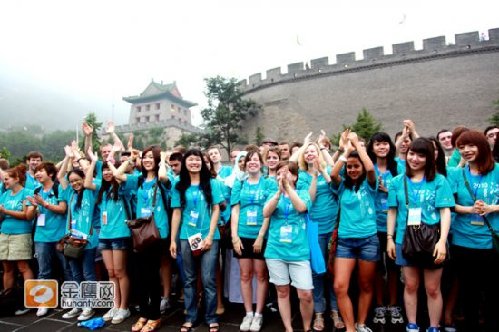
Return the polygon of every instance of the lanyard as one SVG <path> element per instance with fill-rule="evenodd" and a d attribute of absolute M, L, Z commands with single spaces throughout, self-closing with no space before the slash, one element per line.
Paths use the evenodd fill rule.
<path fill-rule="evenodd" d="M 253 205 L 259 196 L 259 194 L 261 186 L 262 180 L 260 176 L 258 184 L 258 187 L 254 190 L 249 190 L 248 189 L 249 193 L 250 204 Z M 248 186 L 252 186 L 251 185 L 249 182 L 249 180 L 246 180 L 243 185 L 244 187 L 244 184 L 248 183 Z"/>
<path fill-rule="evenodd" d="M 409 181 L 409 193 L 412 203 L 419 207 L 421 204 L 420 190 L 425 186 L 426 182 L 426 177 L 423 177 L 423 180 L 416 185 L 410 178 Z"/>
<path fill-rule="evenodd" d="M 194 209 L 197 209 L 197 205 L 200 194 L 200 191 L 199 186 L 190 186 L 192 187 L 190 188 L 195 187 L 198 189 L 196 190 L 192 189 L 191 195 L 192 195 Z"/>
<path fill-rule="evenodd" d="M 151 190 L 156 182 L 156 178 L 152 179 L 154 180 L 148 181 L 144 181 L 142 185 L 142 191 L 141 195 L 143 203 L 144 206 L 149 207 L 150 205 L 150 196 L 149 194 Z"/>
<path fill-rule="evenodd" d="M 288 221 L 288 219 L 290 212 L 291 208 L 291 204 L 292 205 L 289 197 L 283 196 L 283 200 L 285 204 L 284 215 L 286 223 L 287 225 Z"/>
<path fill-rule="evenodd" d="M 389 171 L 388 168 L 385 172 L 381 173 L 381 171 L 379 169 L 377 164 L 374 165 L 376 173 L 376 174 L 381 176 L 384 183 L 386 178 L 386 177 Z"/>
<path fill-rule="evenodd" d="M 481 174 L 477 176 L 476 176 L 472 174 L 471 173 L 469 165 L 466 169 L 466 177 L 468 178 L 470 185 L 471 183 L 471 188 L 473 188 L 473 196 L 475 197 L 474 200 L 478 199 L 477 198 L 477 194 L 478 190 L 481 186 L 483 178 L 483 175 Z M 472 181 L 477 178 L 478 178 L 478 181 Z"/>

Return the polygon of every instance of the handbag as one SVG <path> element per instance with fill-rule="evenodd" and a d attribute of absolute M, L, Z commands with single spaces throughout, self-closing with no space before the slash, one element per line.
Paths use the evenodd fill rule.
<path fill-rule="evenodd" d="M 62 238 L 63 246 L 63 255 L 68 258 L 75 259 L 79 259 L 83 254 L 86 246 L 89 240 L 85 239 L 77 238 L 72 236 L 71 221 L 71 208 L 69 208 L 68 217 L 68 234 Z M 91 225 L 89 234 L 92 235 L 93 231 L 93 225 Z M 72 206 L 72 201 L 74 196 L 71 196 L 70 207 Z"/>
<path fill-rule="evenodd" d="M 153 195 L 152 208 L 152 213 L 150 217 L 144 218 L 139 218 L 131 220 L 127 220 L 126 222 L 131 231 L 134 251 L 139 252 L 143 251 L 159 241 L 160 237 L 159 231 L 154 220 L 154 211 L 156 203 L 156 197 L 158 186 L 156 183 Z M 125 208 L 126 212 L 129 217 L 129 211 Z"/>
<path fill-rule="evenodd" d="M 418 225 L 412 225 L 406 226 L 406 228 L 402 246 L 402 252 L 405 258 L 421 264 L 426 268 L 432 268 L 441 266 L 434 263 L 434 259 L 433 255 L 435 247 L 440 238 L 440 223 L 429 225 L 422 222 Z M 409 204 L 407 184 L 407 179 L 404 175 L 404 189 L 407 212 L 409 209 Z M 407 213 L 406 220 L 406 225 L 408 220 L 408 211 Z M 446 258 L 448 258 L 448 254 L 446 254 Z"/>
<path fill-rule="evenodd" d="M 308 213 L 307 213 L 306 217 L 307 223 L 307 234 L 310 250 L 310 262 L 312 271 L 318 275 L 322 274 L 326 272 L 326 267 L 324 259 L 318 240 L 319 233 L 318 230 L 318 223 L 312 221 Z"/>
<path fill-rule="evenodd" d="M 499 253 L 499 236 L 493 229 L 490 223 L 485 215 L 482 217 L 486 225 L 490 232 L 492 237 L 493 247 L 498 255 Z M 476 197 L 473 192 L 470 185 L 465 173 L 465 169 L 463 167 L 462 171 L 465 184 L 466 187 L 469 192 L 470 196 L 472 197 L 473 201 L 476 201 Z"/>

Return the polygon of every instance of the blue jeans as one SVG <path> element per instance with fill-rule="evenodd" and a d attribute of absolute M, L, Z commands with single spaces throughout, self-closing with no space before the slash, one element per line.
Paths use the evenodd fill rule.
<path fill-rule="evenodd" d="M 336 296 L 332 287 L 332 282 L 329 277 L 327 273 L 320 275 L 318 275 L 312 271 L 313 283 L 314 288 L 313 291 L 314 308 L 314 312 L 322 313 L 326 311 L 326 301 L 325 292 L 328 291 L 330 298 L 330 304 L 331 310 L 338 310 L 338 308 Z M 324 258 L 327 265 L 328 259 L 328 243 L 331 237 L 332 233 L 328 233 L 324 234 L 319 234 L 319 245 Z"/>
<path fill-rule="evenodd" d="M 35 242 L 35 258 L 37 259 L 39 272 L 38 273 L 38 279 L 55 279 L 53 268 L 53 262 L 55 257 L 60 263 L 61 269 L 64 274 L 64 281 L 72 281 L 72 276 L 70 268 L 62 252 L 56 249 L 57 242 Z"/>
<path fill-rule="evenodd" d="M 184 294 L 185 308 L 187 312 L 185 321 L 194 323 L 198 320 L 197 295 L 197 278 L 198 274 L 197 267 L 197 262 L 200 261 L 201 271 L 201 276 L 204 294 L 205 304 L 205 321 L 207 324 L 218 323 L 218 318 L 215 313 L 216 312 L 217 300 L 215 274 L 215 268 L 219 253 L 219 241 L 214 239 L 210 250 L 204 252 L 201 256 L 193 257 L 189 244 L 187 240 L 180 240 L 181 244 L 181 253 L 185 275 L 184 286 Z"/>
<path fill-rule="evenodd" d="M 95 262 L 96 252 L 96 248 L 91 249 L 85 249 L 83 255 L 79 259 L 75 259 L 67 258 L 71 269 L 72 277 L 72 281 L 75 281 L 79 283 L 83 281 L 96 281 Z"/>

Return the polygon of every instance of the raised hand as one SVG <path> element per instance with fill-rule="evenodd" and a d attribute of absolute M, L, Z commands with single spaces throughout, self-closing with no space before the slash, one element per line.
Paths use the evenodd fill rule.
<path fill-rule="evenodd" d="M 93 127 L 89 124 L 85 122 L 83 122 L 82 127 L 83 132 L 85 136 L 89 136 L 93 134 Z"/>
<path fill-rule="evenodd" d="M 107 125 L 106 132 L 106 133 L 110 133 L 110 134 L 114 133 L 115 127 L 114 123 L 112 122 L 114 121 L 109 121 Z"/>

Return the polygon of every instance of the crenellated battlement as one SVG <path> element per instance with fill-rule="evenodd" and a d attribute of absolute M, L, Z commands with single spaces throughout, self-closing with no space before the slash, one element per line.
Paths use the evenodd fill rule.
<path fill-rule="evenodd" d="M 416 50 L 414 41 L 392 45 L 392 54 L 385 54 L 383 46 L 363 50 L 363 59 L 357 60 L 355 52 L 336 54 L 336 63 L 329 64 L 329 57 L 324 57 L 310 60 L 310 66 L 301 62 L 288 64 L 286 73 L 282 72 L 280 66 L 266 71 L 265 79 L 262 79 L 262 73 L 257 73 L 249 76 L 249 80 L 241 80 L 240 85 L 242 91 L 248 93 L 271 85 L 305 79 L 310 79 L 316 76 L 332 75 L 355 71 L 366 70 L 410 62 L 428 61 L 434 58 L 457 56 L 473 53 L 499 50 L 499 28 L 488 30 L 489 40 L 481 40 L 478 31 L 456 34 L 454 44 L 447 43 L 445 36 L 441 36 L 424 39 L 422 50 Z"/>

